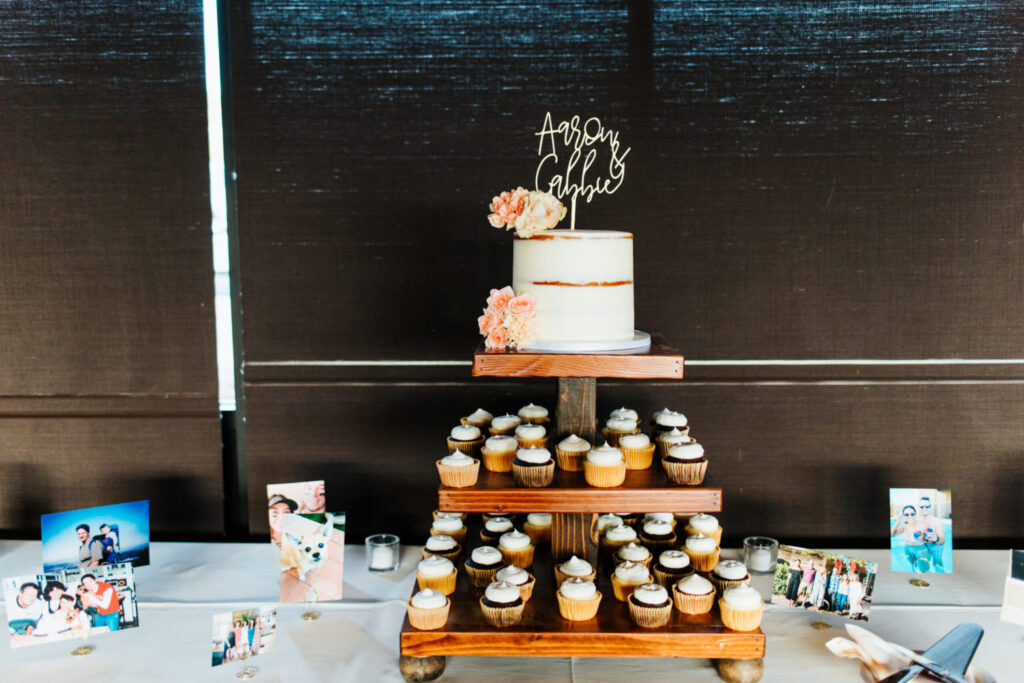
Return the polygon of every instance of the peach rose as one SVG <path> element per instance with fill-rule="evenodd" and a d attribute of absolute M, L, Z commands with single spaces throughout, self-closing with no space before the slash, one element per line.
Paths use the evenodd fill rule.
<path fill-rule="evenodd" d="M 508 336 L 504 327 L 499 326 L 492 329 L 486 337 L 485 342 L 485 348 L 505 348 L 508 344 Z"/>
<path fill-rule="evenodd" d="M 502 324 L 502 316 L 496 311 L 487 308 L 482 316 L 478 318 L 479 331 L 481 335 L 487 336 L 492 329 Z"/>
<path fill-rule="evenodd" d="M 528 191 L 520 186 L 514 190 L 503 192 L 499 196 L 493 197 L 489 209 L 492 213 L 487 217 L 491 227 L 511 229 L 514 225 L 517 219 L 525 207 Z"/>
<path fill-rule="evenodd" d="M 514 291 L 511 286 L 506 286 L 500 290 L 490 289 L 490 295 L 487 299 L 487 304 L 489 309 L 500 312 L 504 309 L 511 299 L 516 296 Z"/>
<path fill-rule="evenodd" d="M 567 209 L 559 200 L 549 193 L 537 191 L 531 191 L 527 198 L 525 208 L 515 220 L 515 227 L 518 237 L 529 238 L 539 232 L 553 228 L 565 216 Z"/>
<path fill-rule="evenodd" d="M 536 335 L 536 320 L 532 317 L 521 317 L 511 316 L 506 322 L 509 343 L 516 346 L 521 346 L 533 340 Z"/>
<path fill-rule="evenodd" d="M 536 307 L 536 299 L 526 292 L 515 297 L 508 302 L 508 312 L 516 316 L 525 317 L 533 315 Z"/>

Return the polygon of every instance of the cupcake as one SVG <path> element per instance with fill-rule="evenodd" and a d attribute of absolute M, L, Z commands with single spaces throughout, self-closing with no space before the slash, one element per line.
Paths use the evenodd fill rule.
<path fill-rule="evenodd" d="M 516 521 L 517 515 L 513 513 L 502 511 L 494 511 L 496 512 L 481 513 L 482 520 L 485 522 L 493 518 L 498 517 L 504 517 L 510 520 L 514 523 Z"/>
<path fill-rule="evenodd" d="M 631 617 L 636 624 L 644 628 L 656 628 L 666 625 L 671 617 L 672 607 L 672 601 L 665 587 L 656 583 L 648 583 L 637 587 L 629 597 L 628 602 Z"/>
<path fill-rule="evenodd" d="M 595 583 L 591 580 L 579 577 L 570 577 L 561 583 L 556 595 L 560 613 L 563 618 L 570 621 L 585 621 L 595 617 L 601 601 L 602 595 L 596 588 Z"/>
<path fill-rule="evenodd" d="M 472 551 L 470 557 L 465 563 L 466 572 L 472 585 L 479 588 L 485 587 L 490 583 L 497 572 L 503 565 L 502 553 L 493 546 L 480 546 Z"/>
<path fill-rule="evenodd" d="M 719 601 L 719 608 L 723 624 L 730 629 L 738 631 L 754 631 L 760 626 L 764 608 L 764 604 L 758 591 L 747 585 L 740 585 L 726 590 Z"/>
<path fill-rule="evenodd" d="M 676 583 L 673 588 L 673 597 L 676 608 L 682 613 L 691 615 L 704 614 L 710 611 L 714 604 L 715 592 L 714 587 L 709 581 L 698 574 L 694 573 Z"/>
<path fill-rule="evenodd" d="M 472 456 L 478 455 L 480 449 L 484 442 L 484 437 L 479 427 L 464 425 L 460 425 L 452 428 L 447 440 L 449 454 L 459 451 Z"/>
<path fill-rule="evenodd" d="M 742 585 L 750 585 L 750 577 L 745 565 L 741 562 L 733 560 L 725 560 L 717 563 L 708 577 L 716 589 L 717 595 L 722 596 L 726 590 Z"/>
<path fill-rule="evenodd" d="M 713 538 L 702 534 L 688 536 L 682 550 L 688 555 L 695 570 L 699 572 L 707 572 L 711 571 L 720 558 L 720 548 Z"/>
<path fill-rule="evenodd" d="M 566 580 L 572 578 L 576 578 L 595 582 L 597 574 L 596 570 L 590 562 L 573 555 L 570 559 L 554 566 L 555 579 L 556 585 L 560 585 Z"/>
<path fill-rule="evenodd" d="M 549 486 L 553 479 L 555 464 L 550 453 L 546 448 L 541 447 L 519 448 L 512 464 L 512 470 L 515 482 L 518 486 L 534 488 Z"/>
<path fill-rule="evenodd" d="M 704 448 L 694 440 L 688 443 L 680 443 L 669 447 L 666 455 L 662 460 L 662 464 L 668 478 L 674 483 L 684 485 L 698 485 L 702 483 L 706 473 L 708 462 L 704 455 Z"/>
<path fill-rule="evenodd" d="M 466 518 L 466 513 L 456 512 L 450 512 L 438 510 L 434 510 L 433 515 L 433 519 L 437 519 L 441 517 L 453 517 L 458 518 L 464 522 L 465 522 Z"/>
<path fill-rule="evenodd" d="M 714 538 L 716 544 L 721 544 L 722 529 L 716 517 L 703 513 L 699 513 L 691 517 L 685 529 L 687 534 L 691 535 L 700 533 Z"/>
<path fill-rule="evenodd" d="M 502 553 L 504 563 L 521 567 L 530 567 L 533 563 L 535 549 L 528 534 L 514 530 L 502 535 L 499 539 L 497 548 Z"/>
<path fill-rule="evenodd" d="M 652 572 L 656 581 L 668 588 L 694 572 L 688 555 L 684 552 L 675 549 L 662 551 L 653 565 Z"/>
<path fill-rule="evenodd" d="M 650 551 L 645 547 L 634 542 L 631 542 L 618 548 L 613 559 L 618 563 L 628 561 L 642 564 L 649 569 L 651 565 L 653 557 Z"/>
<path fill-rule="evenodd" d="M 653 428 L 654 432 L 658 434 L 671 431 L 676 430 L 684 434 L 688 433 L 689 427 L 687 417 L 683 414 L 666 408 L 666 409 L 655 414 Z"/>
<path fill-rule="evenodd" d="M 493 626 L 499 627 L 517 624 L 522 618 L 525 602 L 521 596 L 519 587 L 507 581 L 497 581 L 487 585 L 484 595 L 480 600 L 481 609 L 487 622 Z"/>
<path fill-rule="evenodd" d="M 653 461 L 653 456 L 657 446 L 652 443 L 647 435 L 642 433 L 621 435 L 618 440 L 618 446 L 622 452 L 627 469 L 634 470 L 649 469 Z"/>
<path fill-rule="evenodd" d="M 592 486 L 602 488 L 608 488 L 620 486 L 625 480 L 626 467 L 620 450 L 606 443 L 602 446 L 596 447 L 589 451 L 584 461 L 584 473 L 587 483 Z"/>
<path fill-rule="evenodd" d="M 441 534 L 429 536 L 423 550 L 423 559 L 434 555 L 446 558 L 452 561 L 456 559 L 461 551 L 461 546 L 453 537 L 446 535 Z"/>
<path fill-rule="evenodd" d="M 493 472 L 509 472 L 512 468 L 512 464 L 518 445 L 518 440 L 513 436 L 505 435 L 487 437 L 480 452 L 484 468 Z"/>
<path fill-rule="evenodd" d="M 609 553 L 613 555 L 620 547 L 637 540 L 638 536 L 635 530 L 630 526 L 624 524 L 607 528 L 601 538 L 601 547 Z"/>
<path fill-rule="evenodd" d="M 465 541 L 467 530 L 462 520 L 458 517 L 438 517 L 433 522 L 430 531 L 430 535 L 446 535 L 451 537 L 461 544 Z"/>
<path fill-rule="evenodd" d="M 420 589 L 432 589 L 440 592 L 447 596 L 454 592 L 457 580 L 457 571 L 451 560 L 438 556 L 431 556 L 420 561 L 417 566 L 416 573 L 417 582 Z"/>
<path fill-rule="evenodd" d="M 480 461 L 456 450 L 455 452 L 437 461 L 436 464 L 442 485 L 457 488 L 462 488 L 475 485 L 478 478 Z"/>
<path fill-rule="evenodd" d="M 511 565 L 504 567 L 497 572 L 495 576 L 495 581 L 506 581 L 519 587 L 521 596 L 525 603 L 531 598 L 536 581 L 534 577 L 524 569 L 520 567 Z"/>
<path fill-rule="evenodd" d="M 491 436 L 504 435 L 512 435 L 516 429 L 522 422 L 519 417 L 509 414 L 497 416 L 492 419 L 489 428 L 489 432 Z"/>
<path fill-rule="evenodd" d="M 653 551 L 658 551 L 672 548 L 676 544 L 677 536 L 673 529 L 673 523 L 660 519 L 645 519 L 640 530 L 639 537 L 641 542 Z"/>
<path fill-rule="evenodd" d="M 585 456 L 591 448 L 591 444 L 587 441 L 573 434 L 559 442 L 556 446 L 556 454 L 558 467 L 566 471 L 582 471 L 584 468 L 583 464 Z"/>
<path fill-rule="evenodd" d="M 407 615 L 411 626 L 419 630 L 431 630 L 443 627 L 446 623 L 451 603 L 449 598 L 442 592 L 432 589 L 423 589 L 414 594 L 407 604 Z"/>
<path fill-rule="evenodd" d="M 518 417 L 525 423 L 529 424 L 546 425 L 550 422 L 548 409 L 531 403 L 522 407 L 518 412 Z"/>
<path fill-rule="evenodd" d="M 550 543 L 551 536 L 552 518 L 551 513 L 529 513 L 524 524 L 522 526 L 523 531 L 528 535 L 535 546 Z"/>
<path fill-rule="evenodd" d="M 661 512 L 644 513 L 642 522 L 645 523 L 648 521 L 661 521 L 669 523 L 674 531 L 676 524 L 676 520 L 675 513 Z"/>
<path fill-rule="evenodd" d="M 639 422 L 639 414 L 635 410 L 628 408 L 623 407 L 611 411 L 609 418 L 619 418 L 623 417 L 634 420 L 635 422 Z"/>
<path fill-rule="evenodd" d="M 611 580 L 615 597 L 619 600 L 625 602 L 637 587 L 650 582 L 651 576 L 647 567 L 642 564 L 627 561 L 618 564 L 611 576 Z"/>
<path fill-rule="evenodd" d="M 547 447 L 548 439 L 546 429 L 544 426 L 537 424 L 523 424 L 515 429 L 515 436 L 518 442 L 519 448 L 540 447 Z"/>
<path fill-rule="evenodd" d="M 604 533 L 609 528 L 615 526 L 619 526 L 624 523 L 622 517 L 613 513 L 605 513 L 598 516 L 597 523 L 597 532 L 599 535 Z"/>
<path fill-rule="evenodd" d="M 673 430 L 659 434 L 655 437 L 655 441 L 658 447 L 660 455 L 663 459 L 667 456 L 670 448 L 674 446 L 692 442 L 693 440 L 690 436 L 674 428 Z"/>
<path fill-rule="evenodd" d="M 637 425 L 637 420 L 626 416 L 612 417 L 607 420 L 602 431 L 606 442 L 613 446 L 618 446 L 620 438 L 625 435 L 639 433 L 640 429 Z"/>
<path fill-rule="evenodd" d="M 480 533 L 481 541 L 486 545 L 491 545 L 495 544 L 502 534 L 506 533 L 514 529 L 513 523 L 509 518 L 501 516 L 492 517 L 485 521 Z"/>
<path fill-rule="evenodd" d="M 469 415 L 460 419 L 460 423 L 463 425 L 476 427 L 481 430 L 482 430 L 488 427 L 493 419 L 493 415 L 487 411 L 481 408 L 479 408 Z"/>

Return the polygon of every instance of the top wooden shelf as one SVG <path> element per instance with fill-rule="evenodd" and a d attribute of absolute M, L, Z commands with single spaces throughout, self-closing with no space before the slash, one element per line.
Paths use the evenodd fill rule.
<path fill-rule="evenodd" d="M 683 379 L 684 357 L 662 335 L 653 335 L 650 351 L 642 352 L 549 353 L 513 350 L 499 350 L 485 349 L 482 345 L 474 352 L 472 376 L 521 377 L 592 377 L 648 379 Z"/>

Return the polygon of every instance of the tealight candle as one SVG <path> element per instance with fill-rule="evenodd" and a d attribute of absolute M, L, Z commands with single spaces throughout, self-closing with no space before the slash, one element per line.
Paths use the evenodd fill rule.
<path fill-rule="evenodd" d="M 746 537 L 743 542 L 744 552 L 744 563 L 750 573 L 765 574 L 774 572 L 778 549 L 778 542 L 774 539 L 766 537 Z"/>
<path fill-rule="evenodd" d="M 387 572 L 396 570 L 399 565 L 399 537 L 392 534 L 377 534 L 365 538 L 367 568 L 371 571 L 378 572 Z"/>

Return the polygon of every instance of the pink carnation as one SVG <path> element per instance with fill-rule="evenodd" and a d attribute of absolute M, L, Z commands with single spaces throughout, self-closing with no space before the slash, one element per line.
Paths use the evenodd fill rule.
<path fill-rule="evenodd" d="M 521 187 L 514 190 L 503 192 L 498 196 L 493 197 L 489 209 L 492 213 L 488 216 L 488 220 L 492 227 L 510 229 L 514 227 L 517 220 L 524 209 L 529 192 Z"/>
<path fill-rule="evenodd" d="M 478 319 L 479 331 L 481 335 L 487 336 L 492 329 L 502 324 L 502 316 L 494 310 L 488 309 Z"/>
<path fill-rule="evenodd" d="M 516 316 L 525 317 L 531 316 L 535 312 L 536 304 L 536 300 L 528 292 L 514 297 L 509 301 L 508 306 L 509 313 Z"/>
<path fill-rule="evenodd" d="M 511 286 L 506 286 L 500 290 L 490 289 L 490 295 L 487 299 L 488 309 L 499 312 L 503 311 L 511 299 L 516 296 L 514 291 Z"/>
<path fill-rule="evenodd" d="M 507 347 L 508 343 L 508 336 L 504 327 L 499 326 L 492 329 L 486 336 L 485 343 L 485 347 L 494 349 Z"/>

